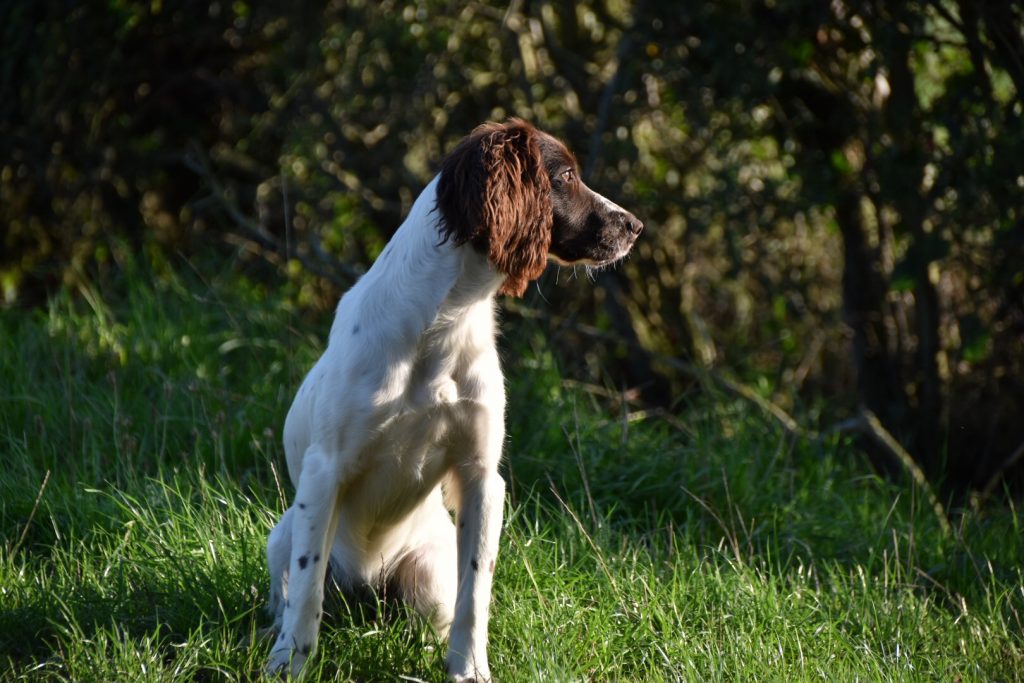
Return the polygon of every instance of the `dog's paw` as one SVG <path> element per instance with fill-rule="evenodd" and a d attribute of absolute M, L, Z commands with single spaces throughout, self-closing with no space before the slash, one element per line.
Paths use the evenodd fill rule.
<path fill-rule="evenodd" d="M 491 683 L 492 679 L 489 672 L 484 672 L 476 671 L 476 672 L 462 675 L 454 674 L 449 674 L 449 679 L 455 683 Z"/>
<path fill-rule="evenodd" d="M 268 678 L 284 678 L 288 676 L 297 677 L 309 655 L 308 647 L 305 651 L 296 650 L 289 647 L 281 647 L 271 651 L 265 671 Z"/>
<path fill-rule="evenodd" d="M 492 680 L 488 666 L 485 660 L 475 666 L 472 659 L 454 655 L 449 655 L 447 666 L 447 671 L 449 679 L 455 683 L 490 683 Z"/>
<path fill-rule="evenodd" d="M 453 675 L 448 678 L 454 683 L 491 683 L 492 680 L 489 674 L 483 675 L 476 673 L 475 674 L 465 675 Z"/>

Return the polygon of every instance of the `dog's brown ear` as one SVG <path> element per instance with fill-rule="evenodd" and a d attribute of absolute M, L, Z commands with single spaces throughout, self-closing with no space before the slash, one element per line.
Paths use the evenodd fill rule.
<path fill-rule="evenodd" d="M 553 221 L 550 197 L 551 186 L 542 159 L 538 135 L 535 129 L 524 121 L 513 119 L 504 124 L 484 124 L 463 140 L 443 162 L 437 192 L 437 206 L 442 218 L 442 240 L 450 239 L 457 245 L 468 243 L 488 256 L 495 268 L 507 277 L 498 292 L 521 297 L 530 281 L 540 276 L 546 265 Z"/>

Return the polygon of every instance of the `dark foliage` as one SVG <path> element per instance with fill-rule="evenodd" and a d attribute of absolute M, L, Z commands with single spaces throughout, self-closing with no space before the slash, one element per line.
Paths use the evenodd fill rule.
<path fill-rule="evenodd" d="M 678 374 L 679 359 L 745 379 L 781 407 L 811 405 L 826 420 L 841 418 L 860 405 L 876 413 L 933 478 L 958 488 L 992 486 L 1020 469 L 1024 406 L 1024 12 L 1011 1 L 934 0 L 920 3 L 774 1 L 665 5 L 645 2 L 483 3 L 145 3 L 124 0 L 110 3 L 6 3 L 0 11 L 0 288 L 8 305 L 38 305 L 58 286 L 105 275 L 129 251 L 156 261 L 204 254 L 271 285 L 292 287 L 299 304 L 323 307 L 375 257 L 451 144 L 483 120 L 519 115 L 563 137 L 579 155 L 588 184 L 628 205 L 650 227 L 626 267 L 599 275 L 599 287 L 572 288 L 550 274 L 540 283 L 555 340 L 586 353 L 566 357 L 572 368 L 651 402 L 674 406 L 691 381 Z M 575 323 L 597 319 L 597 332 Z"/>

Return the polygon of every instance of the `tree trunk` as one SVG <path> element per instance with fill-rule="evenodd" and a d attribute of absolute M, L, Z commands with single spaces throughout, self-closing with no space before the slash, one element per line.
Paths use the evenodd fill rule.
<path fill-rule="evenodd" d="M 858 395 L 861 404 L 879 416 L 890 430 L 901 431 L 906 415 L 907 398 L 904 392 L 899 363 L 890 354 L 884 317 L 885 287 L 880 270 L 878 255 L 867 242 L 860 205 L 860 195 L 852 189 L 840 190 L 835 203 L 836 220 L 839 226 L 844 248 L 844 265 L 842 281 L 844 315 L 853 335 L 852 350 L 857 379 Z"/>
<path fill-rule="evenodd" d="M 935 475 L 941 464 L 944 433 L 943 388 L 939 374 L 938 355 L 940 351 L 938 295 L 930 274 L 931 265 L 939 257 L 936 247 L 938 237 L 926 232 L 925 221 L 926 200 L 922 187 L 927 156 L 923 148 L 923 141 L 927 133 L 921 129 L 919 108 L 910 60 L 912 29 L 902 28 L 902 21 L 887 25 L 880 49 L 890 74 L 891 95 L 883 112 L 883 123 L 893 141 L 893 154 L 882 171 L 883 184 L 882 192 L 899 214 L 898 232 L 911 237 L 910 250 L 906 257 L 913 280 L 915 327 L 917 338 L 916 352 L 912 361 L 916 403 L 910 416 L 908 448 L 926 471 Z M 906 18 L 905 26 L 915 26 L 911 18 Z"/>

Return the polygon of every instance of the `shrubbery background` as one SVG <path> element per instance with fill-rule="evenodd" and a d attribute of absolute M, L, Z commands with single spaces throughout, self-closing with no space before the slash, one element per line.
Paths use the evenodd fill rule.
<path fill-rule="evenodd" d="M 325 310 L 377 254 L 447 149 L 482 120 L 520 115 L 565 138 L 578 155 L 587 181 L 642 216 L 648 228 L 629 262 L 584 287 L 552 271 L 509 319 L 537 311 L 549 321 L 566 374 L 618 391 L 641 404 L 678 412 L 698 369 L 740 382 L 777 406 L 828 427 L 868 408 L 940 488 L 989 490 L 1021 481 L 1024 402 L 1024 16 L 1017 3 L 940 0 L 916 3 L 764 1 L 668 5 L 641 1 L 469 3 L 431 2 L 116 2 L 102 3 L 6 3 L 0 10 L 0 287 L 6 307 L 37 307 L 64 284 L 74 288 L 119 272 L 130 257 L 172 271 L 187 262 L 233 271 L 262 287 L 285 290 L 296 307 Z M 882 470 L 901 470 L 888 451 L 869 438 L 862 444 Z"/>

